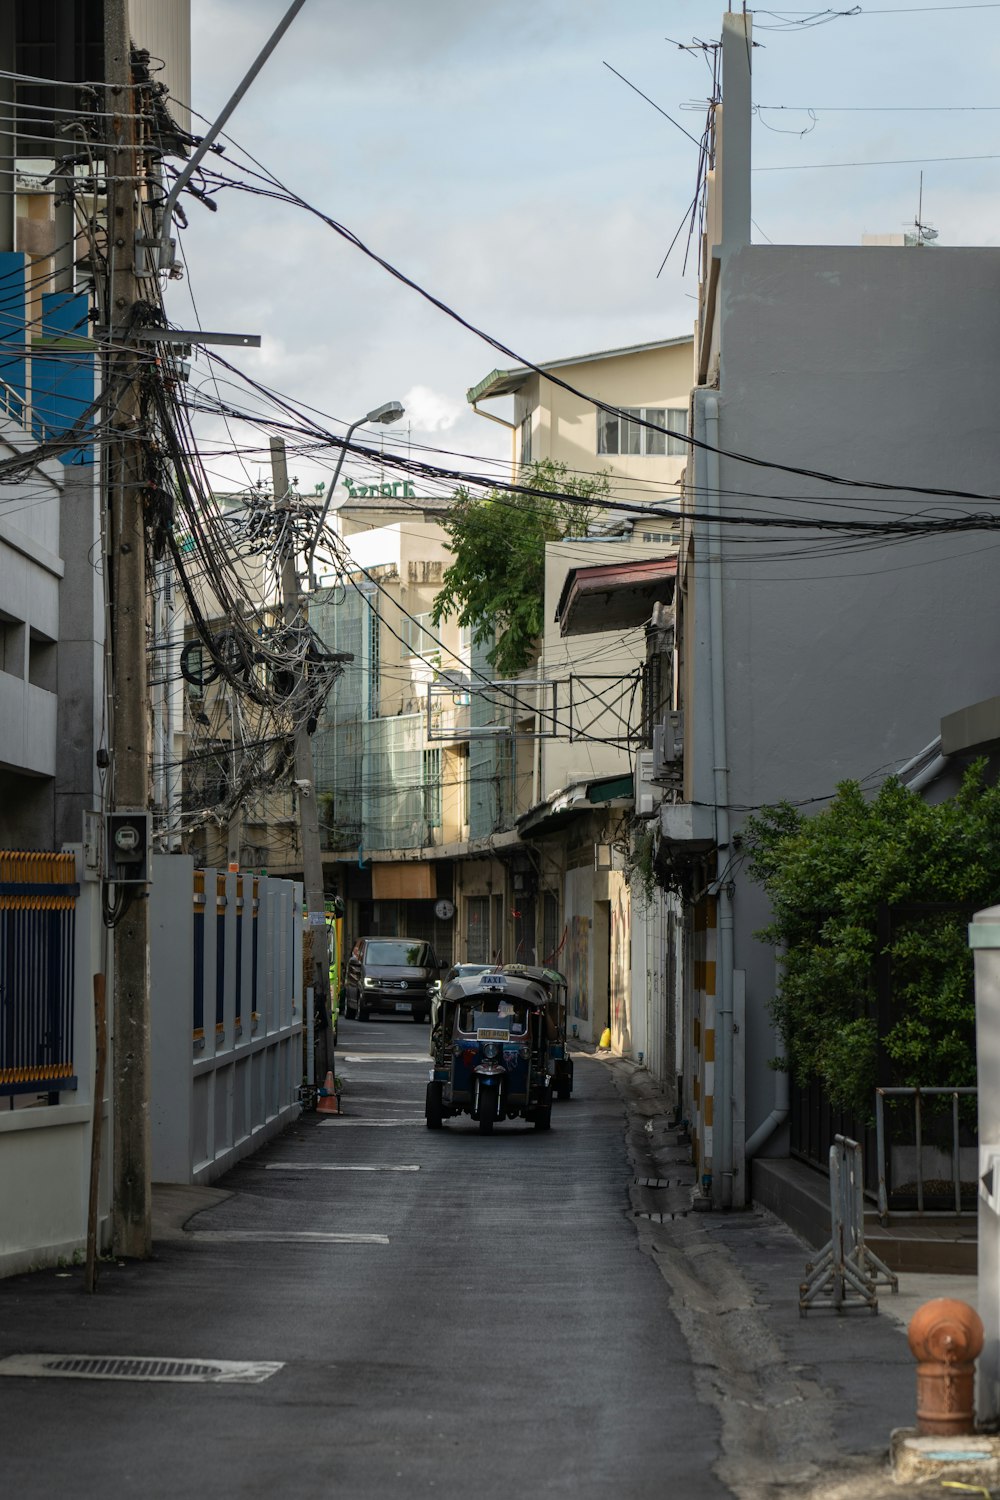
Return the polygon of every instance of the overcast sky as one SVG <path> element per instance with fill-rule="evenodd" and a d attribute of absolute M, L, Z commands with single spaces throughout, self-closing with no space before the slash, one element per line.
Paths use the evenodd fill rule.
<path fill-rule="evenodd" d="M 229 124 L 229 133 L 282 179 L 431 291 L 529 359 L 541 361 L 689 333 L 693 319 L 694 255 L 683 277 L 684 232 L 658 279 L 657 270 L 694 194 L 697 146 L 602 64 L 608 62 L 695 137 L 701 132 L 711 80 L 705 53 L 676 45 L 718 38 L 722 7 L 714 0 L 308 0 Z M 923 164 L 923 215 L 947 245 L 1000 243 L 1000 107 L 995 103 L 1000 5 L 874 5 L 816 26 L 798 0 L 796 12 L 755 12 L 753 237 L 778 242 L 858 244 L 863 233 L 900 231 L 914 223 Z M 202 326 L 262 335 L 263 349 L 232 358 L 253 377 L 325 412 L 336 430 L 389 398 L 405 402 L 414 442 L 501 457 L 510 451 L 504 432 L 470 413 L 464 392 L 505 359 L 389 277 L 303 211 L 240 194 L 224 194 L 214 215 L 187 199 L 186 258 Z M 215 117 L 285 10 L 285 0 L 193 0 L 193 106 Z M 321 465 L 292 465 L 304 488 L 325 477 Z M 193 316 L 183 288 L 170 303 L 177 322 Z"/>

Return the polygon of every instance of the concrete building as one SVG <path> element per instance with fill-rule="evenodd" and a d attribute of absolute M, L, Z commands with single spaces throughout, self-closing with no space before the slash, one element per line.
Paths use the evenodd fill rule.
<path fill-rule="evenodd" d="M 992 401 L 1000 372 L 999 250 L 898 246 L 796 246 L 751 244 L 749 18 L 731 15 L 723 22 L 723 104 L 717 114 L 707 197 L 692 412 L 696 447 L 688 462 L 677 596 L 678 674 L 672 710 L 683 719 L 683 784 L 660 807 L 660 859 L 686 879 L 691 902 L 687 934 L 690 1022 L 687 1040 L 686 1097 L 705 1185 L 718 1205 L 746 1201 L 750 1157 L 789 1150 L 787 1081 L 768 1066 L 777 1049 L 768 1011 L 774 985 L 774 953 L 753 936 L 768 918 L 763 895 L 741 872 L 740 826 L 749 810 L 783 800 L 819 808 L 841 779 L 881 776 L 917 756 L 944 716 L 991 695 L 999 643 L 992 550 L 973 534 L 904 534 L 909 518 L 957 520 L 995 495 L 1000 442 Z M 858 523 L 890 527 L 886 534 L 851 531 Z M 764 532 L 749 523 L 764 516 L 774 523 Z"/>
<path fill-rule="evenodd" d="M 635 800 L 632 753 L 637 744 L 646 648 L 641 619 L 575 637 L 562 631 L 557 614 L 569 575 L 668 561 L 671 593 L 677 522 L 676 496 L 684 459 L 693 344 L 689 337 L 547 363 L 544 376 L 525 368 L 494 372 L 467 394 L 474 407 L 494 398 L 514 398 L 513 417 L 496 417 L 511 430 L 513 468 L 547 457 L 578 473 L 608 472 L 615 506 L 574 536 L 546 547 L 545 626 L 536 661 L 514 682 L 496 685 L 485 647 L 475 647 L 451 620 L 432 628 L 428 617 L 450 558 L 438 516 L 447 503 L 394 492 L 405 487 L 351 484 L 337 514 L 345 553 L 342 584 L 313 600 L 310 620 L 328 645 L 355 655 L 328 706 L 315 741 L 318 786 L 327 806 L 328 883 L 348 899 L 348 937 L 373 931 L 427 938 L 450 959 L 547 961 L 568 971 L 572 1020 L 580 1037 L 597 1039 L 610 1026 L 619 1050 L 649 1054 L 644 976 L 637 985 L 633 944 L 640 945 L 646 976 L 646 928 L 634 924 L 625 857 Z M 657 1012 L 648 1029 L 658 1037 L 667 1024 Z M 638 992 L 643 1025 L 633 1025 L 632 1004 Z M 617 408 L 614 417 L 595 408 L 595 399 Z"/>

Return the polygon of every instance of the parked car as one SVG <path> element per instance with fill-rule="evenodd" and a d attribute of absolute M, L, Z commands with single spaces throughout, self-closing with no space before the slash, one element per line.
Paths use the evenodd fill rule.
<path fill-rule="evenodd" d="M 410 1015 L 414 1021 L 426 1023 L 430 1017 L 432 1001 L 440 992 L 441 966 L 429 942 L 403 938 L 361 938 L 355 945 L 348 960 L 345 978 L 343 1009 L 346 1017 L 366 1021 L 374 1014 L 393 1014 Z"/>

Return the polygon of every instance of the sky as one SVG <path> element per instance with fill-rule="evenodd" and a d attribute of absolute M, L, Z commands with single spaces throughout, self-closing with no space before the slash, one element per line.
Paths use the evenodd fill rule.
<path fill-rule="evenodd" d="M 439 298 L 529 360 L 543 361 L 688 334 L 695 314 L 695 254 L 683 274 L 686 228 L 659 270 L 694 195 L 697 146 L 712 82 L 704 44 L 718 40 L 722 8 L 715 0 L 308 0 L 230 121 L 227 132 L 278 177 Z M 797 0 L 795 10 L 754 12 L 753 235 L 761 242 L 859 244 L 863 233 L 912 229 L 922 194 L 922 218 L 946 245 L 1000 245 L 1000 110 L 993 87 L 1000 53 L 1000 4 L 874 4 L 810 12 Z M 299 208 L 227 191 L 214 214 L 187 198 L 186 281 L 171 290 L 170 309 L 175 322 L 262 336 L 260 351 L 222 351 L 249 377 L 319 410 L 335 433 L 384 401 L 402 400 L 407 418 L 372 437 L 501 459 L 509 455 L 509 437 L 469 409 L 464 392 L 505 360 Z M 213 120 L 284 13 L 286 0 L 192 0 L 192 105 Z M 260 477 L 261 461 L 212 460 L 219 487 Z M 328 478 L 336 454 L 291 463 L 303 490 Z M 197 361 L 192 381 L 209 380 L 208 365 Z"/>

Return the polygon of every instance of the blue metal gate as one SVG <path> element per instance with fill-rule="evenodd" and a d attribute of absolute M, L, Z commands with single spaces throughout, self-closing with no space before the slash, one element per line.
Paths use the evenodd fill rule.
<path fill-rule="evenodd" d="M 0 851 L 0 1096 L 73 1090 L 78 1086 L 73 1061 L 76 899 L 80 891 L 75 879 L 75 857 L 71 854 Z"/>

